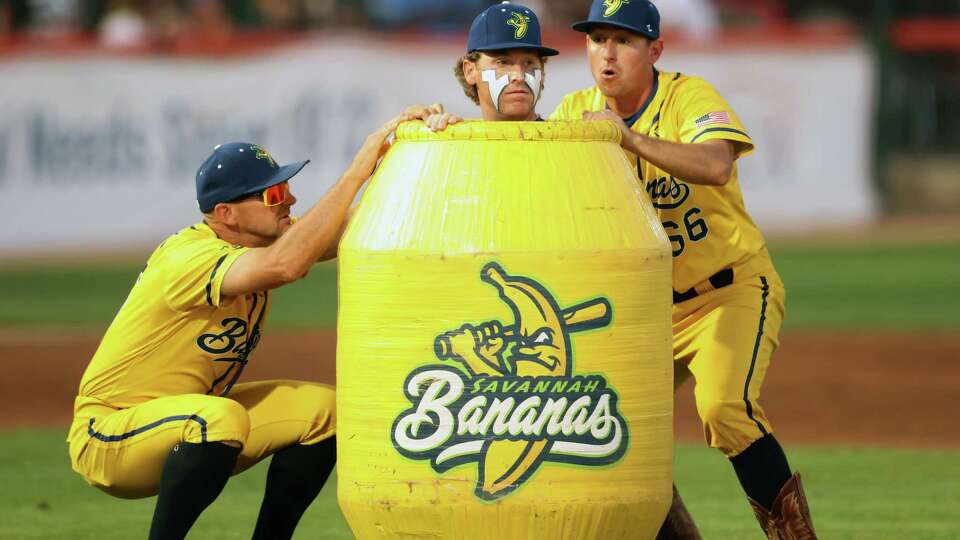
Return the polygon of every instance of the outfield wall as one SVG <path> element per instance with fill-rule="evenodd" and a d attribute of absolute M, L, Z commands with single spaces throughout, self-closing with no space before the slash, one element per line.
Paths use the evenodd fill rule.
<path fill-rule="evenodd" d="M 0 63 L 0 251 L 5 256 L 68 249 L 101 251 L 149 245 L 198 217 L 193 188 L 194 171 L 216 144 L 236 140 L 260 142 L 280 161 L 314 160 L 294 183 L 302 211 L 334 182 L 368 132 L 410 103 L 443 102 L 451 111 L 477 117 L 477 110 L 463 95 L 451 72 L 459 47 L 412 45 L 355 38 L 311 42 L 264 56 L 207 60 L 84 56 L 70 59 L 25 58 Z M 667 51 L 658 65 L 661 69 L 701 75 L 713 82 L 732 105 L 756 141 L 758 150 L 739 163 L 747 207 L 763 228 L 799 230 L 867 222 L 877 212 L 869 176 L 870 119 L 873 97 L 873 63 L 863 47 L 854 43 L 806 51 L 757 47 L 713 52 Z M 547 90 L 538 110 L 547 116 L 566 92 L 592 83 L 582 52 L 575 49 L 549 61 L 546 76 Z"/>

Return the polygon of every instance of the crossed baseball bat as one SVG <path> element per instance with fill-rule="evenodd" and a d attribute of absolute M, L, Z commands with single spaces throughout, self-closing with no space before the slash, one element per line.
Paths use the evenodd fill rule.
<path fill-rule="evenodd" d="M 610 322 L 611 316 L 611 308 L 607 298 L 599 297 L 577 305 L 561 310 L 560 314 L 563 320 L 565 329 L 569 332 L 576 332 L 604 326 Z M 445 333 L 435 339 L 434 349 L 437 356 L 440 360 L 447 360 L 454 359 L 450 337 Z M 508 326 L 501 326 L 502 332 L 489 336 L 493 338 L 499 337 L 505 339 L 511 339 L 517 337 L 517 329 L 515 324 Z M 476 326 L 492 323 L 498 321 L 489 321 Z"/>

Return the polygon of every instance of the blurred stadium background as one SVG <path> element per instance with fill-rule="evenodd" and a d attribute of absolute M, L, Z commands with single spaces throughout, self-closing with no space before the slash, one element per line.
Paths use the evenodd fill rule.
<path fill-rule="evenodd" d="M 367 132 L 409 104 L 439 102 L 468 117 L 479 116 L 451 74 L 470 21 L 490 0 L 0 0 L 0 412 L 0 538 L 125 538 L 145 536 L 153 501 L 119 502 L 88 487 L 69 469 L 64 439 L 79 376 L 148 254 L 165 236 L 199 219 L 192 185 L 195 169 L 215 144 L 237 139 L 262 143 L 281 161 L 309 158 L 314 161 L 292 186 L 304 208 L 334 182 Z M 787 321 L 762 397 L 795 468 L 801 469 L 822 539 L 960 539 L 960 433 L 955 426 L 960 370 L 960 0 L 660 0 L 666 49 L 660 68 L 705 76 L 727 97 L 757 142 L 758 150 L 740 163 L 746 205 L 766 234 L 788 291 Z M 302 282 L 278 292 L 262 347 L 255 356 L 247 379 L 278 376 L 333 380 L 336 266 L 324 264 Z M 689 385 L 677 395 L 677 481 L 708 540 L 761 537 L 731 470 L 720 455 L 703 448 Z M 563 51 L 548 64 L 541 114 L 548 115 L 565 93 L 591 84 L 579 35 L 567 27 L 587 13 L 589 0 L 527 0 L 546 26 L 544 42 Z M 233 481 L 197 525 L 197 538 L 248 537 L 266 473 L 261 466 Z M 303 521 L 300 538 L 350 538 L 330 485 Z"/>

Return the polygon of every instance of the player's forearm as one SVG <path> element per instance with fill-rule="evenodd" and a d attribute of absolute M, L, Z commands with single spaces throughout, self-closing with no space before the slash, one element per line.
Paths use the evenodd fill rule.
<path fill-rule="evenodd" d="M 410 118 L 410 114 L 404 113 L 394 118 L 379 129 L 368 136 L 348 168 L 333 187 L 303 218 L 274 244 L 278 251 L 277 255 L 282 264 L 294 274 L 285 276 L 289 278 L 298 279 L 304 275 L 314 263 L 325 258 L 331 251 L 335 254 L 336 245 L 342 233 L 344 221 L 348 216 L 350 205 L 360 188 L 373 173 L 380 159 L 388 148 L 387 139 L 400 122 Z"/>
<path fill-rule="evenodd" d="M 324 253 L 320 257 L 317 262 L 326 261 L 337 257 L 339 244 L 346 229 L 356 209 L 356 205 L 353 205 L 348 209 L 346 214 L 343 219 L 341 224 L 333 239 Z"/>
<path fill-rule="evenodd" d="M 335 246 L 339 239 L 352 202 L 366 178 L 348 170 L 323 198 L 319 201 L 268 249 L 272 250 L 278 268 L 282 268 L 283 278 L 286 282 L 294 281 L 305 275 L 314 263 L 325 258 L 331 251 L 335 254 Z"/>
<path fill-rule="evenodd" d="M 688 144 L 666 141 L 631 132 L 629 137 L 623 141 L 623 146 L 630 151 L 680 180 L 694 184 L 720 186 L 726 184 L 731 175 L 734 161 L 733 150 L 726 141 L 717 141 L 723 144 L 714 144 L 710 142 L 699 144 Z"/>

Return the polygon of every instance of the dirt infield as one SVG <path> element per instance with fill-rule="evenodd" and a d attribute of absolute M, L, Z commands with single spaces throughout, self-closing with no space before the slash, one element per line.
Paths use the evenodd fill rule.
<path fill-rule="evenodd" d="M 960 434 L 952 414 L 960 386 L 960 336 L 952 334 L 915 334 L 794 332 L 784 336 L 764 386 L 761 400 L 783 443 L 868 445 L 922 448 L 960 448 Z M 82 372 L 98 343 L 100 335 L 73 335 L 53 337 L 49 334 L 22 334 L 7 332 L 0 334 L 0 410 L 4 411 L 0 427 L 66 426 L 70 420 L 73 398 Z M 335 335 L 330 330 L 296 334 L 267 332 L 242 380 L 283 377 L 334 382 Z M 691 384 L 678 391 L 676 411 L 677 439 L 688 441 L 703 440 L 693 403 Z"/>

